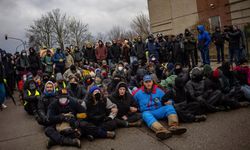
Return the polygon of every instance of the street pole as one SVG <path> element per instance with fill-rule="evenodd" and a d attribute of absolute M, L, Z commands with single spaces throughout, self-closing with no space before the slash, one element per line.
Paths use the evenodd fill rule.
<path fill-rule="evenodd" d="M 16 52 L 17 52 L 19 47 L 23 45 L 23 43 L 19 45 L 16 47 Z"/>
<path fill-rule="evenodd" d="M 5 38 L 5 40 L 11 39 L 21 41 L 24 48 L 24 50 L 26 50 L 25 46 L 26 42 L 25 42 L 21 39 L 13 37 L 9 37 L 6 33 Z"/>

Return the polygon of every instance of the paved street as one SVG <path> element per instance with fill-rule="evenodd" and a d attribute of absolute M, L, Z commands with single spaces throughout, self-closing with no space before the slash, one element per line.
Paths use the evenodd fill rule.
<path fill-rule="evenodd" d="M 94 142 L 90 142 L 84 139 L 82 141 L 82 149 L 101 150 L 128 150 L 126 149 L 135 150 L 157 150 L 161 149 L 168 150 L 200 150 L 198 149 L 207 150 L 250 150 L 250 108 L 242 108 L 242 109 L 226 112 L 221 112 L 214 114 L 210 114 L 207 121 L 202 123 L 182 124 L 184 126 L 188 128 L 188 132 L 180 136 L 175 136 L 172 138 L 161 142 L 157 141 L 153 133 L 148 129 L 145 126 L 141 128 L 137 128 L 121 129 L 117 130 L 117 136 L 115 140 L 103 139 L 95 140 Z M 0 112 L 0 150 L 41 150 L 46 149 L 46 138 L 43 132 L 43 128 L 38 125 L 33 118 L 33 117 L 26 114 L 21 106 L 16 106 L 9 100 L 6 101 L 8 108 Z M 55 146 L 55 147 L 51 148 L 57 150 L 75 149 L 77 148 Z"/>

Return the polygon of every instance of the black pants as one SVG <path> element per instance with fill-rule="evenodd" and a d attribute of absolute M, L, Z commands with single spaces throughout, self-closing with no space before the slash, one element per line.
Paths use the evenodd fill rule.
<path fill-rule="evenodd" d="M 179 103 L 174 105 L 175 108 L 179 119 L 181 123 L 182 122 L 194 122 L 195 120 L 195 116 L 198 115 L 202 115 L 206 113 L 205 111 L 206 107 L 204 104 L 205 103 L 198 102 L 194 102 L 186 103 L 186 101 Z"/>
<path fill-rule="evenodd" d="M 38 115 L 37 112 L 37 101 L 33 101 L 35 102 L 26 102 L 28 103 L 24 105 L 24 108 L 27 113 L 31 115 Z"/>
<path fill-rule="evenodd" d="M 88 135 L 91 135 L 96 138 L 105 138 L 107 134 L 106 130 L 103 129 L 85 121 L 81 121 L 79 127 L 80 132 L 81 130 L 81 136 L 84 137 Z M 64 139 L 65 138 L 77 138 L 77 137 L 73 132 L 71 133 L 61 133 L 56 130 L 55 126 L 50 126 L 46 128 L 45 131 L 46 136 L 48 137 L 56 143 L 61 145 Z"/>
<path fill-rule="evenodd" d="M 191 67 L 194 68 L 196 66 L 195 61 L 194 50 L 191 50 L 185 49 L 185 55 L 184 53 L 185 59 L 184 58 L 185 62 L 186 63 L 184 63 L 186 67 L 187 65 L 190 69 Z M 190 60 L 191 58 L 191 62 L 190 64 Z M 192 62 L 192 66 L 191 64 Z"/>

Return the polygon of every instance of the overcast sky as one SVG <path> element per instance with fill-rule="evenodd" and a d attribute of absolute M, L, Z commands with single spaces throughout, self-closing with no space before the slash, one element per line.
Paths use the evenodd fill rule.
<path fill-rule="evenodd" d="M 27 40 L 25 36 L 25 29 L 27 29 L 29 25 L 33 23 L 33 20 L 40 18 L 41 15 L 44 14 L 53 9 L 59 8 L 62 12 L 67 13 L 68 16 L 73 16 L 81 20 L 85 23 L 89 23 L 89 30 L 94 34 L 101 32 L 106 32 L 110 29 L 115 25 L 119 25 L 124 27 L 129 26 L 131 19 L 138 14 L 143 13 L 148 14 L 147 0 L 0 0 L 0 48 L 4 49 L 8 51 L 10 50 L 13 52 L 20 43 L 16 41 L 12 40 L 5 40 L 3 35 L 8 34 L 9 36 L 21 38 Z"/>

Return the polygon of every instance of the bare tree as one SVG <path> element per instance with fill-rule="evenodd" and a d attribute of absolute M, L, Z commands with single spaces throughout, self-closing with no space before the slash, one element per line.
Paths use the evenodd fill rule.
<path fill-rule="evenodd" d="M 107 35 L 105 33 L 99 32 L 98 32 L 95 38 L 95 41 L 100 40 L 104 41 L 103 42 L 107 40 Z"/>
<path fill-rule="evenodd" d="M 67 28 L 69 29 L 69 33 L 70 43 L 75 45 L 79 47 L 81 47 L 82 46 L 84 41 L 86 40 L 88 32 L 88 24 L 85 24 L 80 21 L 81 20 L 76 20 L 75 18 L 71 18 L 68 23 Z"/>
<path fill-rule="evenodd" d="M 131 40 L 132 41 L 137 35 L 137 33 L 132 30 L 127 30 L 124 35 L 124 37 Z"/>
<path fill-rule="evenodd" d="M 125 31 L 126 33 L 125 29 L 119 26 L 113 26 L 109 32 L 107 33 L 109 40 L 111 40 L 116 39 L 114 40 L 123 39 L 125 38 Z"/>
<path fill-rule="evenodd" d="M 69 34 L 69 29 L 68 31 L 66 24 L 67 26 L 68 18 L 65 13 L 63 14 L 62 15 L 59 9 L 55 9 L 53 10 L 52 11 L 48 13 L 48 15 L 51 20 L 51 22 L 53 26 L 53 32 L 55 33 L 57 42 L 62 50 L 63 48 L 64 50 L 64 43 L 67 42 Z"/>
<path fill-rule="evenodd" d="M 136 33 L 139 35 L 140 35 L 144 38 L 146 38 L 150 33 L 150 24 L 149 17 L 145 14 L 142 13 L 138 15 L 132 20 L 131 25 L 131 29 Z"/>
<path fill-rule="evenodd" d="M 41 46 L 52 47 L 53 43 L 53 27 L 51 23 L 50 19 L 47 15 L 43 15 L 40 19 L 36 20 L 35 20 L 33 25 L 30 25 L 29 29 L 27 29 L 27 37 L 28 35 L 30 45 L 33 46 L 37 45 L 43 47 Z"/>

